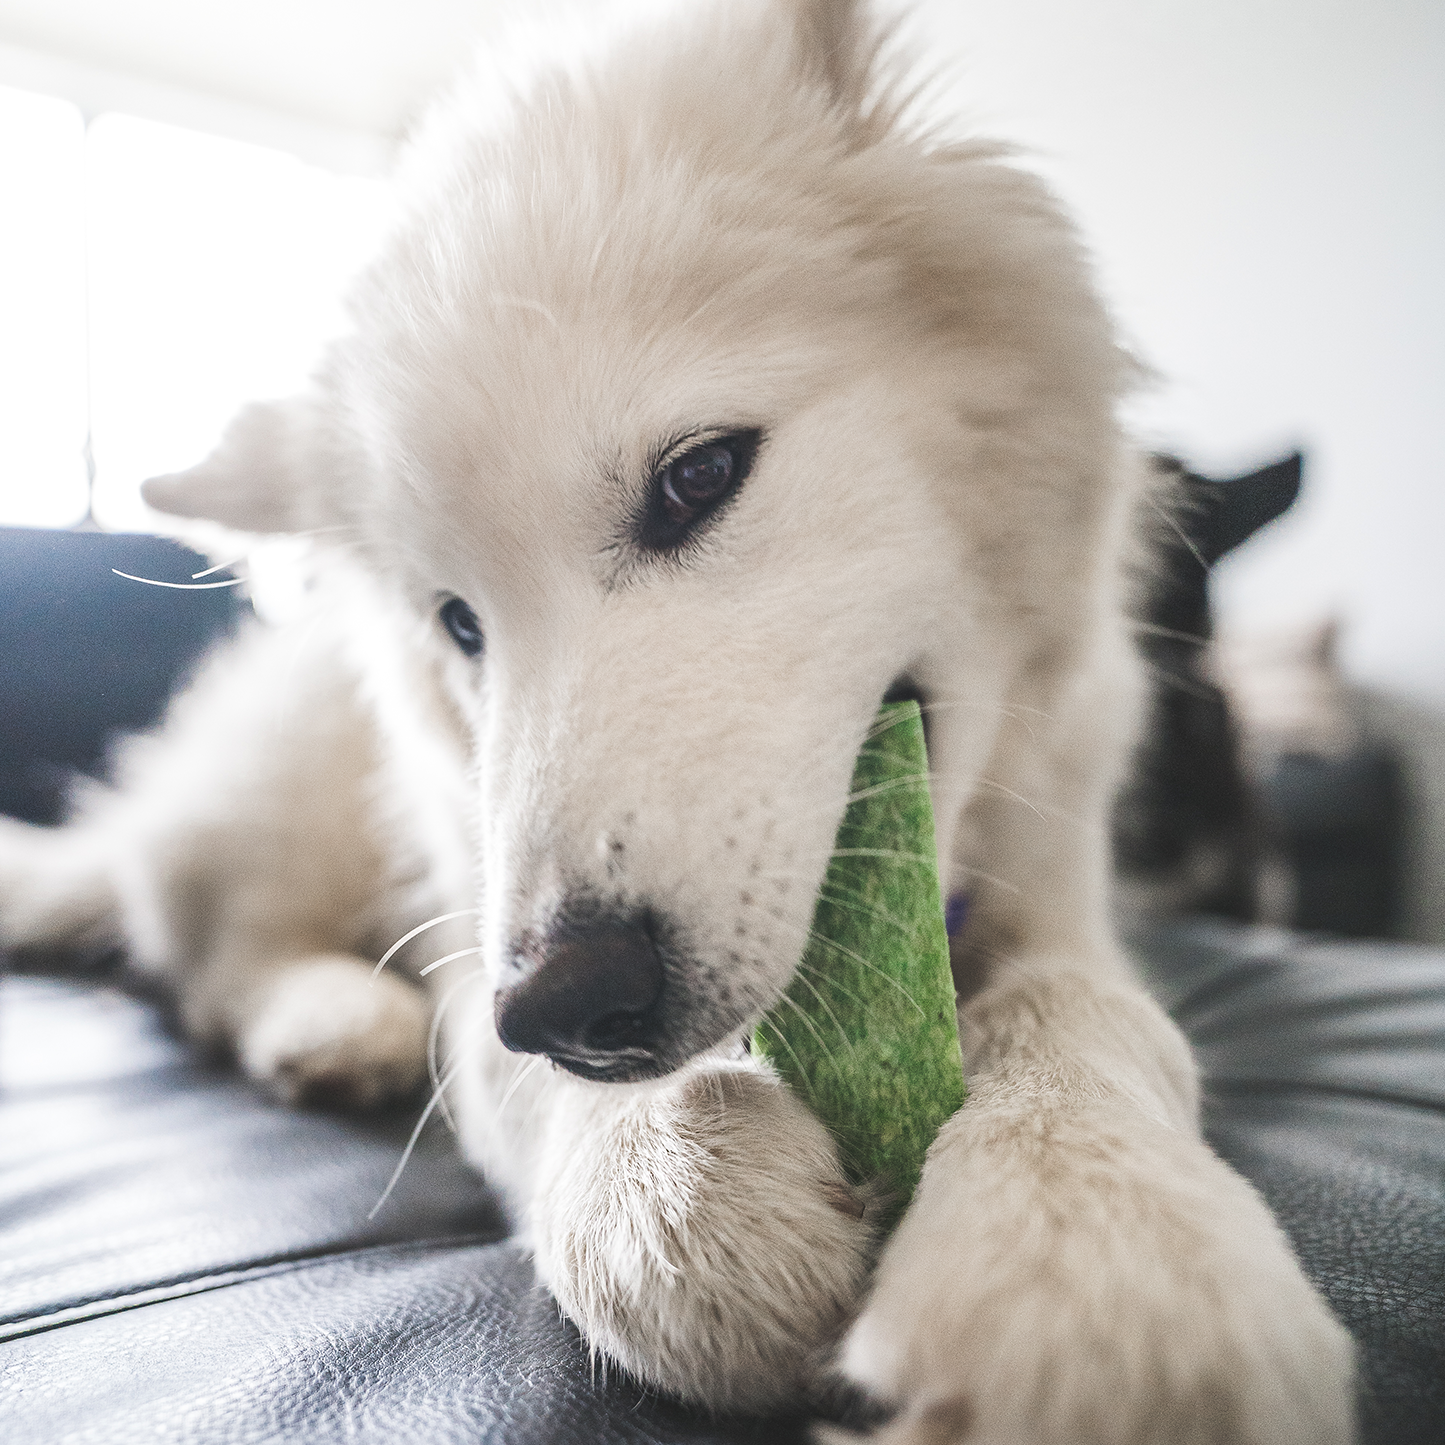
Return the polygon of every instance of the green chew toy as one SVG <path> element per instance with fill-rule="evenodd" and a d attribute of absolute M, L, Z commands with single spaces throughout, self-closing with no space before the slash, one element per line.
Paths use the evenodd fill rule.
<path fill-rule="evenodd" d="M 909 1201 L 920 1177 L 924 1156 L 942 1123 L 961 1107 L 965 1096 L 954 992 L 937 868 L 924 732 L 917 703 L 885 704 L 857 759 L 851 793 L 815 910 L 811 938 L 787 994 L 755 1031 L 753 1050 L 770 1059 L 786 1082 L 834 1134 L 845 1170 L 856 1183 L 881 1182 L 892 1220 Z"/>

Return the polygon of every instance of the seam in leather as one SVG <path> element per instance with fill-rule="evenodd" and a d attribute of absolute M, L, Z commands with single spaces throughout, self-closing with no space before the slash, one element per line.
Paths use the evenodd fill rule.
<path fill-rule="evenodd" d="M 1306 1081 L 1263 1078 L 1234 1078 L 1206 1077 L 1204 1087 L 1204 1104 L 1208 1104 L 1215 1095 L 1237 1099 L 1256 1093 L 1273 1097 L 1283 1094 L 1322 1094 L 1405 1107 L 1430 1113 L 1445 1114 L 1445 1107 L 1438 1100 L 1373 1088 L 1332 1083 L 1324 1081 Z"/>
<path fill-rule="evenodd" d="M 1156 979 L 1146 972 L 1142 973 L 1146 984 L 1165 1005 L 1167 1013 L 1182 1027 L 1189 1021 L 1205 1014 L 1219 1002 L 1253 983 L 1265 970 L 1260 960 L 1254 958 L 1234 959 L 1201 982 L 1184 989 L 1175 997 L 1167 1000 L 1162 996 L 1168 992 L 1170 979 Z"/>
<path fill-rule="evenodd" d="M 503 1238 L 489 1232 L 414 1241 L 398 1241 L 367 1246 L 323 1250 L 289 1256 L 181 1279 L 117 1295 L 109 1295 L 31 1316 L 17 1317 L 0 1323 L 0 1342 L 9 1341 L 175 1299 L 187 1297 L 340 1260 L 365 1258 L 373 1255 L 433 1252 L 503 1243 Z"/>

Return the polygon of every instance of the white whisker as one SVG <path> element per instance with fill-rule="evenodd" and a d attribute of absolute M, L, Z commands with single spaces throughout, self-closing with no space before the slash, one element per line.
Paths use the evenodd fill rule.
<path fill-rule="evenodd" d="M 991 779 L 979 778 L 979 786 L 988 788 L 1019 803 L 1033 812 L 1041 819 L 1046 817 L 1045 812 L 1037 805 L 1014 790 Z"/>
<path fill-rule="evenodd" d="M 1144 669 L 1153 679 L 1162 685 L 1175 688 L 1193 697 L 1212 699 L 1216 691 L 1204 680 L 1192 680 L 1181 675 L 1177 672 L 1153 662 L 1147 657 L 1142 657 L 1141 661 Z"/>
<path fill-rule="evenodd" d="M 560 325 L 554 313 L 544 304 L 536 299 L 493 292 L 489 298 L 490 305 L 502 307 L 512 307 L 533 312 L 548 321 L 554 329 L 560 332 Z"/>
<path fill-rule="evenodd" d="M 369 1212 L 367 1218 L 373 1220 L 389 1198 L 414 1150 L 422 1130 L 439 1102 L 445 1089 L 450 1083 L 460 1064 L 453 1063 L 438 1083 L 410 1136 L 401 1156 L 386 1186 L 377 1202 Z"/>
<path fill-rule="evenodd" d="M 846 801 L 850 804 L 904 788 L 913 788 L 921 785 L 925 787 L 935 778 L 934 774 L 927 772 L 896 777 L 850 793 Z"/>
<path fill-rule="evenodd" d="M 965 865 L 961 870 L 971 879 L 975 879 L 1016 895 L 1023 894 L 1020 886 L 996 875 Z"/>
<path fill-rule="evenodd" d="M 910 933 L 914 926 L 885 911 L 871 907 L 851 896 L 829 891 L 825 885 L 820 889 L 819 896 L 834 905 L 867 914 L 906 933 Z"/>
<path fill-rule="evenodd" d="M 492 1122 L 493 1129 L 501 1118 L 511 1100 L 528 1077 L 546 1061 L 544 1055 L 535 1055 L 522 1061 L 514 1072 L 513 1076 L 499 1103 Z"/>
<path fill-rule="evenodd" d="M 777 927 L 791 928 L 824 947 L 834 950 L 884 979 L 901 994 L 919 1013 L 921 1017 L 927 1017 L 926 1012 L 900 981 L 857 952 L 809 927 L 805 928 L 790 923 L 786 920 L 777 919 Z M 830 977 L 825 970 L 818 970 L 822 977 Z"/>
<path fill-rule="evenodd" d="M 1176 535 L 1192 556 L 1207 574 L 1210 569 L 1210 565 L 1203 556 L 1195 542 L 1189 536 L 1174 516 L 1151 496 L 1146 498 L 1152 509 Z"/>
<path fill-rule="evenodd" d="M 856 1058 L 856 1051 L 852 1042 L 842 1024 L 815 984 L 807 977 L 804 971 L 800 969 L 797 976 L 817 1001 L 837 1029 L 846 1047 Z M 821 973 L 816 970 L 810 969 L 805 972 L 812 972 L 826 982 L 832 982 L 826 973 Z"/>
<path fill-rule="evenodd" d="M 815 966 L 800 960 L 797 966 L 800 973 L 806 973 L 827 983 L 829 987 L 843 993 L 855 1003 L 862 1007 L 864 1002 L 857 994 L 843 985 L 834 977 Z"/>
<path fill-rule="evenodd" d="M 807 936 L 825 947 L 833 949 L 883 978 L 892 986 L 919 1012 L 920 1016 L 926 1018 L 926 1012 L 901 982 L 855 951 L 848 948 L 844 945 L 819 933 L 810 927 L 806 931 Z"/>
<path fill-rule="evenodd" d="M 475 946 L 459 950 L 431 962 L 419 970 L 419 976 L 426 976 L 435 970 L 461 957 L 479 955 L 485 951 L 484 946 Z"/>
<path fill-rule="evenodd" d="M 485 976 L 486 969 L 478 968 L 466 974 L 459 980 L 455 980 L 437 1003 L 428 1035 L 427 1056 L 429 1077 L 434 1088 L 441 1089 L 438 1060 L 438 1045 L 446 1011 L 455 996 L 460 990 L 481 977 Z M 440 1105 L 441 1112 L 453 1134 L 457 1134 L 457 1127 L 449 1106 L 443 1093 Z"/>
<path fill-rule="evenodd" d="M 785 993 L 780 997 L 780 1002 L 790 1007 L 809 1030 L 816 1042 L 823 1057 L 836 1071 L 837 1067 L 833 1052 L 829 1048 L 823 1035 L 805 1010 L 789 994 Z M 843 1075 L 840 1070 L 840 1077 L 846 1077 L 853 1092 L 857 1092 L 857 1081 L 853 1072 Z"/>
<path fill-rule="evenodd" d="M 453 911 L 439 915 L 419 925 L 399 939 L 385 952 L 373 970 L 372 978 L 375 979 L 397 952 L 413 939 L 434 926 L 465 916 L 478 914 L 481 910 L 474 908 Z"/>
<path fill-rule="evenodd" d="M 211 583 L 194 582 L 180 583 L 142 577 L 124 572 L 119 569 L 111 568 L 114 575 L 143 584 L 178 590 L 207 590 L 242 585 L 248 579 L 239 577 Z"/>
<path fill-rule="evenodd" d="M 806 1078 L 809 1072 L 804 1066 L 801 1059 L 785 1035 L 777 1025 L 765 1019 L 764 1023 L 768 1026 L 771 1036 L 779 1042 L 791 1057 L 801 1079 Z M 793 1002 L 785 993 L 780 1001 L 790 1003 L 802 1017 L 806 1018 Z M 824 1049 L 825 1058 L 828 1054 Z"/>
<path fill-rule="evenodd" d="M 216 564 L 201 571 L 192 573 L 191 577 L 193 581 L 209 576 L 217 572 L 227 570 L 246 560 L 243 556 L 227 562 Z"/>
<path fill-rule="evenodd" d="M 1136 620 L 1130 624 L 1133 631 L 1147 635 L 1175 640 L 1203 647 L 1209 645 L 1213 639 L 1204 635 L 1174 629 L 1161 625 L 1140 620 Z"/>

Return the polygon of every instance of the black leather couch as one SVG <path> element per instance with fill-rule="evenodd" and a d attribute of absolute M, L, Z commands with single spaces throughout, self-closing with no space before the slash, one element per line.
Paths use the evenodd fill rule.
<path fill-rule="evenodd" d="M 710 1421 L 591 1365 L 579 1339 L 535 1283 L 481 1182 L 459 1163 L 443 1130 L 428 1131 L 388 1202 L 371 1217 L 416 1111 L 366 1119 L 274 1107 L 225 1069 L 197 1059 L 167 1032 L 155 1010 L 105 980 L 14 972 L 0 983 L 0 1439 L 11 1442 L 323 1442 L 538 1445 L 544 1442 L 784 1442 L 806 1438 L 801 1420 Z M 1195 920 L 1140 942 L 1147 975 L 1196 1044 L 1208 1079 L 1208 1126 L 1215 1146 L 1265 1192 L 1306 1265 L 1360 1344 L 1362 1437 L 1373 1445 L 1436 1445 L 1445 1438 L 1445 951 L 1395 944 L 1343 943 Z M 108 568 L 180 579 L 200 565 L 154 539 L 0 532 L 0 774 L 13 812 L 53 813 L 56 770 L 95 766 L 106 729 L 145 722 L 203 641 L 234 614 L 212 594 L 118 588 Z"/>

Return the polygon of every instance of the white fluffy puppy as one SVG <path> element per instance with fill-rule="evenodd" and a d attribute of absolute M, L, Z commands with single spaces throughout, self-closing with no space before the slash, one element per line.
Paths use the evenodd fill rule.
<path fill-rule="evenodd" d="M 255 534 L 313 533 L 314 615 L 222 656 L 67 831 L 0 838 L 0 911 L 12 942 L 110 932 L 174 985 L 191 1031 L 230 1044 L 251 1074 L 287 1092 L 374 1100 L 413 1085 L 425 1066 L 429 1015 L 447 996 L 438 1070 L 468 1153 L 510 1199 L 544 1279 L 596 1349 L 658 1386 L 716 1408 L 767 1408 L 797 1397 L 831 1360 L 898 1411 L 884 1434 L 895 1441 L 1330 1444 L 1351 1435 L 1351 1350 L 1257 1195 L 1200 1140 L 1194 1071 L 1183 1039 L 1132 977 L 1109 926 L 1108 808 L 1133 726 L 1137 683 L 1122 608 L 1140 481 L 1114 418 L 1129 375 L 1071 229 L 1043 188 L 983 145 L 948 143 L 912 127 L 868 25 L 844 0 L 728 0 L 640 26 L 584 61 L 476 81 L 442 109 L 416 147 L 407 215 L 353 296 L 354 332 L 327 356 L 307 397 L 246 410 L 206 463 L 148 486 L 155 506 Z M 901 686 L 925 699 L 942 873 L 972 904 L 955 956 L 970 1100 L 936 1140 L 914 1205 L 879 1254 L 821 1127 L 739 1043 L 796 968 L 860 744 L 885 693 Z M 412 944 L 448 958 L 431 1009 L 396 964 L 370 979 L 389 941 L 431 916 L 466 911 Z"/>

